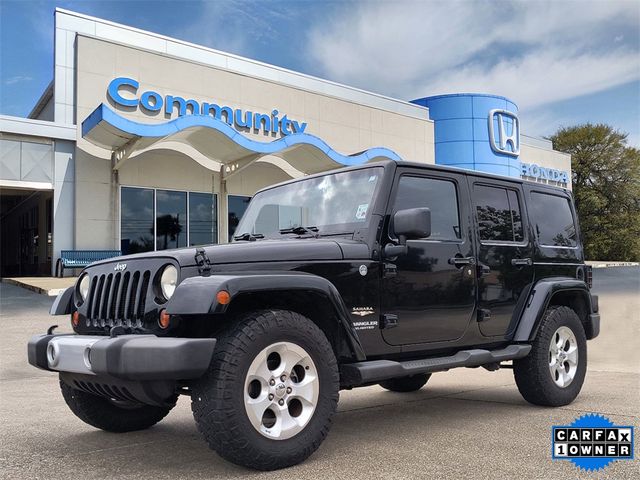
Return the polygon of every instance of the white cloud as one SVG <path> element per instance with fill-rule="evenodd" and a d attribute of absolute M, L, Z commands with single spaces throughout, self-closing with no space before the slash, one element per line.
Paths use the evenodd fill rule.
<path fill-rule="evenodd" d="M 7 78 L 4 82 L 5 85 L 13 85 L 19 83 L 28 82 L 33 80 L 33 77 L 24 75 L 17 75 L 19 76 L 15 76 Z"/>
<path fill-rule="evenodd" d="M 202 2 L 200 15 L 185 26 L 172 33 L 175 37 L 188 39 L 193 42 L 227 52 L 248 56 L 252 56 L 255 43 L 267 43 L 277 35 L 278 26 L 290 20 L 292 14 L 288 12 L 286 4 L 265 4 L 257 0 L 228 0 L 224 1 L 211 0 Z"/>
<path fill-rule="evenodd" d="M 338 9 L 327 21 L 315 26 L 309 34 L 311 58 L 322 76 L 382 93 L 408 99 L 449 92 L 476 91 L 505 94 L 526 108 L 597 92 L 640 78 L 640 55 L 638 43 L 624 40 L 635 35 L 622 35 L 623 31 L 634 31 L 637 38 L 640 19 L 640 8 L 636 2 L 417 2 L 367 2 Z"/>
<path fill-rule="evenodd" d="M 481 66 L 473 65 L 457 68 L 424 83 L 422 90 L 435 94 L 468 91 L 477 91 L 504 95 L 515 100 L 520 108 L 528 108 L 608 89 L 640 78 L 638 67 L 638 54 L 632 51 L 620 51 L 613 55 L 603 53 L 572 56 L 558 50 L 545 50 L 514 60 L 503 60 L 487 68 Z"/>

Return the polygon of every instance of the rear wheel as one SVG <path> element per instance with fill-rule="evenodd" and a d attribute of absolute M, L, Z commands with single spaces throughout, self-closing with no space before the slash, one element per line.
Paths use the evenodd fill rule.
<path fill-rule="evenodd" d="M 587 349 L 585 332 L 578 316 L 571 308 L 564 306 L 553 306 L 548 309 L 543 318 L 531 351 L 527 357 L 514 361 L 514 375 L 519 391 L 528 402 L 544 406 L 560 406 L 570 404 L 580 392 L 586 374 L 587 360 Z"/>
<path fill-rule="evenodd" d="M 412 392 L 421 389 L 428 381 L 432 374 L 417 374 L 412 376 L 389 379 L 379 383 L 380 385 L 387 390 L 395 392 Z"/>
<path fill-rule="evenodd" d="M 196 424 L 211 448 L 228 461 L 247 467 L 262 470 L 272 470 L 287 467 L 302 462 L 316 450 L 327 435 L 338 402 L 339 380 L 337 363 L 331 346 L 323 332 L 307 318 L 291 311 L 271 310 L 250 313 L 233 325 L 226 333 L 219 337 L 209 371 L 193 385 L 192 408 Z"/>
<path fill-rule="evenodd" d="M 129 404 L 90 394 L 72 387 L 60 380 L 60 387 L 65 401 L 73 413 L 87 424 L 106 431 L 120 433 L 147 429 L 162 420 L 170 411 L 174 405 L 163 407 L 139 404 Z"/>

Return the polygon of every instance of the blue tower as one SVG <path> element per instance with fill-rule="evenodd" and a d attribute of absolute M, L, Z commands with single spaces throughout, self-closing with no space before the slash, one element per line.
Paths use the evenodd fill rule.
<path fill-rule="evenodd" d="M 520 131 L 517 105 L 505 97 L 493 95 L 468 93 L 433 96 L 414 100 L 412 102 L 429 108 L 430 118 L 434 121 L 435 137 L 435 163 L 520 178 L 521 170 L 519 159 L 520 141 Z"/>

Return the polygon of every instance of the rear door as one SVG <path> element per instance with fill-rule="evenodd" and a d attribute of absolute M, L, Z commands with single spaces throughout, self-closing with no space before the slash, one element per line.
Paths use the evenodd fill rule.
<path fill-rule="evenodd" d="M 518 303 L 524 301 L 533 280 L 534 271 L 532 242 L 529 235 L 522 186 L 516 183 L 495 181 L 488 182 L 480 178 L 471 178 L 475 228 L 476 226 L 478 269 L 479 278 L 478 287 L 478 320 L 481 333 L 486 337 L 507 336 L 515 326 L 512 317 Z"/>
<path fill-rule="evenodd" d="M 407 252 L 394 259 L 385 260 L 386 266 L 383 281 L 382 313 L 397 316 L 397 327 L 382 330 L 385 341 L 392 345 L 405 345 L 454 340 L 462 336 L 469 326 L 474 311 L 476 298 L 476 277 L 474 263 L 467 185 L 465 175 L 415 169 L 399 169 L 396 178 L 387 213 L 390 217 L 399 210 L 422 207 L 430 207 L 432 220 L 431 237 L 407 241 Z M 382 245 L 397 240 L 391 224 L 388 232 L 383 234 Z"/>

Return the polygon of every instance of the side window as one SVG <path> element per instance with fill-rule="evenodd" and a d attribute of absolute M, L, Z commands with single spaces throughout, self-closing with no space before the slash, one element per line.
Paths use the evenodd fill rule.
<path fill-rule="evenodd" d="M 566 247 L 573 247 L 577 246 L 576 229 L 570 206 L 569 201 L 566 197 L 538 192 L 531 192 L 531 203 L 532 221 L 535 227 L 536 236 L 540 245 Z"/>
<path fill-rule="evenodd" d="M 457 240 L 461 238 L 457 194 L 454 182 L 447 180 L 409 176 L 405 175 L 400 178 L 396 195 L 393 212 L 413 208 L 428 207 L 431 211 L 431 233 L 430 240 Z"/>
<path fill-rule="evenodd" d="M 522 242 L 524 238 L 523 224 L 520 203 L 516 191 L 500 187 L 474 185 L 474 195 L 480 240 L 492 242 Z"/>

